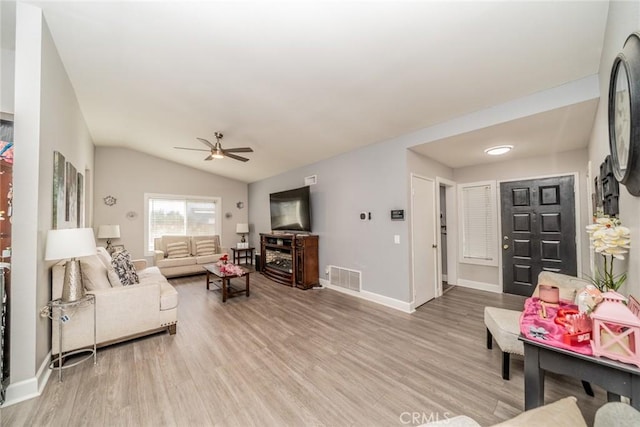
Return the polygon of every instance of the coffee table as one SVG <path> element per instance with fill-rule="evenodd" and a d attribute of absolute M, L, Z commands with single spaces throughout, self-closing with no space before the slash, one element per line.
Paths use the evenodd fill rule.
<path fill-rule="evenodd" d="M 209 264 L 203 266 L 206 271 L 206 282 L 207 290 L 210 290 L 210 283 L 222 288 L 222 303 L 226 302 L 227 298 L 243 293 L 248 297 L 250 296 L 250 274 L 256 271 L 252 268 L 241 266 L 239 267 L 244 271 L 245 283 L 245 289 L 234 289 L 231 285 L 231 279 L 241 277 L 237 275 L 229 275 L 221 272 L 217 264 Z M 216 281 L 216 279 L 221 279 L 221 285 L 220 287 Z"/>

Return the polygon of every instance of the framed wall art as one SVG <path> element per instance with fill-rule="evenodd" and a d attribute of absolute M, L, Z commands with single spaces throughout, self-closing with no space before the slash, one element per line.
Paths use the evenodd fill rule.
<path fill-rule="evenodd" d="M 64 155 L 57 151 L 54 151 L 53 156 L 54 163 L 53 168 L 53 184 L 52 223 L 52 229 L 59 229 L 64 228 L 65 216 L 65 194 L 66 190 L 65 173 L 66 163 Z"/>

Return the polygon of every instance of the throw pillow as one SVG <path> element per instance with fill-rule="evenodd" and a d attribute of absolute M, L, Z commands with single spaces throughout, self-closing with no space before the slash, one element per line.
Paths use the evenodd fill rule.
<path fill-rule="evenodd" d="M 167 244 L 167 248 L 168 258 L 183 258 L 189 256 L 188 246 L 186 242 L 178 242 L 174 243 Z"/>
<path fill-rule="evenodd" d="M 196 256 L 200 256 L 211 255 L 216 254 L 217 250 L 216 244 L 214 240 L 202 240 L 200 241 L 196 241 Z"/>
<path fill-rule="evenodd" d="M 107 276 L 109 281 L 111 285 L 111 287 L 119 287 L 123 286 L 123 285 L 117 273 L 112 265 L 111 264 L 107 270 Z"/>
<path fill-rule="evenodd" d="M 112 264 L 123 286 L 127 286 L 139 283 L 139 279 L 135 269 L 135 267 L 131 261 L 130 256 L 127 250 L 124 250 L 117 253 L 115 253 L 112 259 Z"/>
<path fill-rule="evenodd" d="M 97 256 L 88 256 L 79 258 L 82 278 L 84 287 L 87 291 L 92 291 L 100 289 L 107 289 L 111 287 L 108 278 L 106 268 Z"/>

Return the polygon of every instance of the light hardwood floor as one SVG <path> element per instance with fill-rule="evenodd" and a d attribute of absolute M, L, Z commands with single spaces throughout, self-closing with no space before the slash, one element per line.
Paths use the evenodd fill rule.
<path fill-rule="evenodd" d="M 420 421 L 462 414 L 467 414 L 486 426 L 514 416 L 523 410 L 523 359 L 512 358 L 512 380 L 503 382 L 500 375 L 500 351 L 486 349 L 482 307 L 490 305 L 514 309 L 521 308 L 523 298 L 455 287 L 440 298 L 426 304 L 410 315 L 329 290 L 298 290 L 279 285 L 257 274 L 252 276 L 251 297 L 235 297 L 222 305 L 220 291 L 206 291 L 204 275 L 172 280 L 180 295 L 177 335 L 160 334 L 100 349 L 97 367 L 88 362 L 66 371 L 61 384 L 53 374 L 40 397 L 2 409 L 1 424 L 5 426 L 47 425 L 54 426 L 152 426 L 169 425 L 186 426 L 213 425 L 226 426 L 277 425 L 378 426 L 409 425 L 414 412 Z M 547 375 L 546 402 L 574 394 L 589 424 L 596 410 L 607 399 L 603 390 L 594 386 L 596 397 L 586 397 L 578 380 Z"/>

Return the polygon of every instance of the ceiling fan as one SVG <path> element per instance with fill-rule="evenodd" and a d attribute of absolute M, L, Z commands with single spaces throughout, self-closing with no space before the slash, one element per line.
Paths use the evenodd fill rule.
<path fill-rule="evenodd" d="M 206 149 L 202 149 L 182 147 L 175 147 L 173 148 L 187 150 L 211 152 L 204 160 L 207 161 L 214 159 L 221 159 L 227 157 L 244 162 L 246 162 L 250 159 L 232 153 L 240 153 L 253 152 L 253 149 L 249 147 L 223 149 L 220 141 L 223 137 L 223 134 L 219 132 L 215 132 L 214 135 L 216 138 L 216 143 L 214 144 L 203 138 L 196 138 L 210 148 Z"/>

